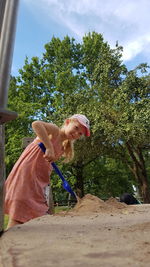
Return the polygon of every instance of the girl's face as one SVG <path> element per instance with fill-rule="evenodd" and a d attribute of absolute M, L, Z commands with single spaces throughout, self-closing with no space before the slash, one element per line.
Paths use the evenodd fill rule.
<path fill-rule="evenodd" d="M 85 134 L 85 127 L 78 122 L 77 120 L 73 120 L 67 119 L 65 123 L 65 127 L 64 128 L 65 134 L 67 138 L 67 139 L 72 140 L 76 140 L 80 138 L 81 136 Z"/>

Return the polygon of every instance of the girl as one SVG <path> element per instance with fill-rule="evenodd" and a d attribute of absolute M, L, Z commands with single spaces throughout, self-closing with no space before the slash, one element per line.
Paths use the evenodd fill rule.
<path fill-rule="evenodd" d="M 32 123 L 32 127 L 34 131 L 37 136 L 32 143 L 28 145 L 14 166 L 7 179 L 5 185 L 6 190 L 5 199 L 5 213 L 9 215 L 9 219 L 7 229 L 17 224 L 24 223 L 34 218 L 44 215 L 48 213 L 48 207 L 46 199 L 44 193 L 44 188 L 49 184 L 49 180 L 50 174 L 52 170 L 51 162 L 58 160 L 61 156 L 65 157 L 66 161 L 70 161 L 74 157 L 73 148 L 73 142 L 78 139 L 83 135 L 90 136 L 89 124 L 89 120 L 84 115 L 76 114 L 65 120 L 64 125 L 60 128 L 53 124 L 40 121 L 36 121 Z M 44 155 L 42 151 L 38 144 L 40 141 L 46 146 L 46 150 Z"/>

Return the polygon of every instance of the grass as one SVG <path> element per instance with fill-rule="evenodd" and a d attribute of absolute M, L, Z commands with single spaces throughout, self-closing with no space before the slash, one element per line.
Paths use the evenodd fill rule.
<path fill-rule="evenodd" d="M 4 215 L 4 231 L 6 229 L 9 217 L 7 216 L 9 215 Z"/>
<path fill-rule="evenodd" d="M 56 207 L 55 208 L 55 213 L 59 213 L 61 211 L 66 211 L 70 210 L 70 207 L 66 206 L 58 206 Z"/>
<path fill-rule="evenodd" d="M 58 212 L 70 210 L 70 207 L 66 206 L 58 206 L 53 209 L 55 209 L 55 213 L 60 213 Z M 4 215 L 4 231 L 6 229 L 9 217 L 8 215 Z"/>

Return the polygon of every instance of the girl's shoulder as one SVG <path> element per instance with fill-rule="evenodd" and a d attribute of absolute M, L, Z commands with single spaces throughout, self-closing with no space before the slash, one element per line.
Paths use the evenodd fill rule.
<path fill-rule="evenodd" d="M 46 123 L 46 128 L 48 135 L 51 135 L 56 137 L 59 136 L 60 132 L 60 128 L 55 124 L 51 123 Z"/>

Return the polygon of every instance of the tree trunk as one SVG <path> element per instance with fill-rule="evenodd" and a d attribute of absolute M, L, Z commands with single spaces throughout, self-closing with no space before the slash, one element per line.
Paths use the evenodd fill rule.
<path fill-rule="evenodd" d="M 77 165 L 73 167 L 75 167 L 76 177 L 77 177 L 76 188 L 77 195 L 81 198 L 84 196 L 84 185 L 83 170 L 83 165 L 81 165 L 81 163 L 79 164 L 75 164 Z"/>
<path fill-rule="evenodd" d="M 142 153 L 142 149 L 138 147 L 134 148 L 133 147 L 128 141 L 126 144 L 127 149 L 133 162 L 133 166 L 131 168 L 132 172 L 134 175 L 138 183 L 139 191 L 143 200 L 144 203 L 150 203 L 150 191 L 147 174 L 145 166 L 145 162 Z"/>

